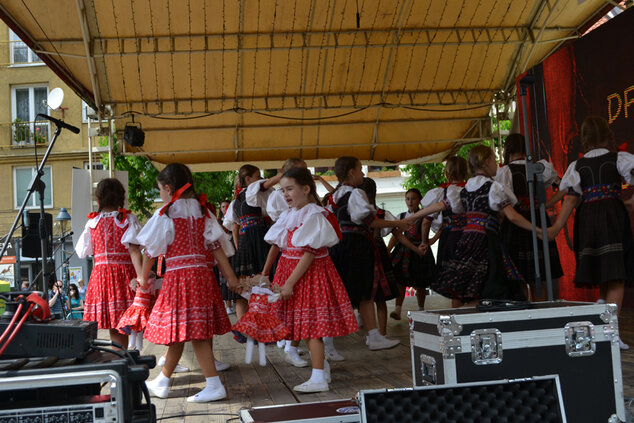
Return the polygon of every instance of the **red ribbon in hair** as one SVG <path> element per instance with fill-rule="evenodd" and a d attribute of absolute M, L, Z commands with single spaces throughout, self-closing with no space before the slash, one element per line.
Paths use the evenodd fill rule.
<path fill-rule="evenodd" d="M 210 203 L 208 201 L 207 197 L 205 193 L 202 193 L 198 195 L 198 200 L 201 205 L 205 210 L 205 214 L 207 217 L 211 217 L 210 212 L 215 216 L 216 216 L 216 211 L 214 206 Z"/>
<path fill-rule="evenodd" d="M 234 198 L 236 198 L 240 195 L 239 194 L 245 189 L 241 187 L 237 187 L 234 191 Z"/>
<path fill-rule="evenodd" d="M 443 188 L 447 188 L 452 185 L 455 185 L 459 187 L 465 187 L 466 183 L 466 182 L 455 183 L 445 182 L 440 185 L 440 188 L 445 189 Z"/>
<path fill-rule="evenodd" d="M 159 214 L 159 215 L 163 215 L 166 209 L 167 208 L 176 201 L 177 201 L 184 192 L 191 187 L 191 183 L 187 183 L 184 185 L 176 191 L 174 192 L 172 198 L 169 203 L 168 203 L 160 209 Z"/>
<path fill-rule="evenodd" d="M 327 219 L 335 231 L 339 240 L 342 240 L 343 237 L 342 234 L 337 218 L 333 213 L 326 209 L 327 215 Z"/>
<path fill-rule="evenodd" d="M 617 151 L 622 152 L 627 152 L 628 150 L 628 143 L 626 142 L 623 143 L 617 146 Z"/>
<path fill-rule="evenodd" d="M 97 212 L 92 212 L 87 215 L 88 220 L 89 219 L 92 219 L 98 216 L 100 214 Z"/>
<path fill-rule="evenodd" d="M 131 213 L 131 211 L 123 208 L 119 208 L 118 211 L 121 216 L 121 220 L 122 222 L 125 221 L 128 213 Z"/>
<path fill-rule="evenodd" d="M 332 194 L 328 196 L 328 203 L 335 211 L 338 208 L 336 203 L 335 202 L 333 198 L 333 196 Z M 336 217 L 335 218 L 336 220 Z"/>

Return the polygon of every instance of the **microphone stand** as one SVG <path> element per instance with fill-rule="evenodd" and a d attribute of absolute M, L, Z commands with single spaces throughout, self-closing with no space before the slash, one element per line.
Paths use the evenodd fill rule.
<path fill-rule="evenodd" d="M 39 231 L 40 236 L 41 248 L 40 254 L 42 266 L 41 277 L 41 290 L 44 294 L 44 299 L 47 299 L 48 296 L 45 277 L 46 272 L 44 270 L 48 262 L 48 240 L 46 236 L 46 230 L 44 210 L 44 192 L 46 187 L 44 183 L 41 179 L 44 174 L 44 170 L 45 164 L 52 150 L 56 140 L 61 132 L 61 126 L 57 126 L 52 139 L 43 157 L 35 175 L 32 180 L 26 196 L 15 218 L 12 226 L 7 236 L 7 240 L 11 239 L 14 232 L 30 198 L 34 191 L 39 192 L 40 206 Z M 9 242 L 5 242 L 0 252 L 0 258 L 4 255 Z"/>
<path fill-rule="evenodd" d="M 532 230 L 533 249 L 535 268 L 535 279 L 537 294 L 541 295 L 542 280 L 540 271 L 538 243 L 536 227 L 535 192 L 537 188 L 537 201 L 539 206 L 542 234 L 544 265 L 544 270 L 546 278 L 546 289 L 548 301 L 553 301 L 553 290 L 548 239 L 547 236 L 547 223 L 545 205 L 546 198 L 543 180 L 543 175 L 544 167 L 542 163 L 534 162 L 529 141 L 529 131 L 527 119 L 526 97 L 528 87 L 535 82 L 535 77 L 531 75 L 527 75 L 520 80 L 520 95 L 522 98 L 522 106 L 525 137 L 526 157 L 525 163 L 526 169 L 526 179 L 528 183 Z"/>

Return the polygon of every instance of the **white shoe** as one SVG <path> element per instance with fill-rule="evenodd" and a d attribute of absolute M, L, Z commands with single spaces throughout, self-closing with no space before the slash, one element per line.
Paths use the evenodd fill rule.
<path fill-rule="evenodd" d="M 191 370 L 187 367 L 183 366 L 179 364 L 177 364 L 173 372 L 176 373 L 185 373 L 190 371 Z"/>
<path fill-rule="evenodd" d="M 286 340 L 279 340 L 281 341 L 277 341 L 277 347 L 280 348 L 285 348 L 286 344 Z"/>
<path fill-rule="evenodd" d="M 176 373 L 183 373 L 188 372 L 191 370 L 190 369 L 186 367 L 179 364 L 177 364 L 173 372 Z M 166 359 L 165 361 L 165 356 L 161 356 L 157 362 L 157 366 L 164 366 Z"/>
<path fill-rule="evenodd" d="M 367 343 L 369 349 L 373 351 L 378 350 L 389 349 L 399 345 L 400 341 L 399 340 L 391 339 L 381 335 L 378 335 L 375 339 L 371 339 L 368 336 Z"/>
<path fill-rule="evenodd" d="M 324 373 L 326 380 L 327 383 L 331 383 L 331 369 L 329 364 L 327 360 L 324 360 Z"/>
<path fill-rule="evenodd" d="M 217 371 L 219 372 L 227 370 L 231 367 L 231 365 L 227 363 L 219 361 L 220 360 L 215 359 L 215 366 Z"/>
<path fill-rule="evenodd" d="M 198 393 L 194 395 L 187 398 L 187 402 L 200 403 L 215 401 L 220 400 L 226 398 L 227 394 L 224 386 L 220 385 L 219 387 L 213 388 L 209 388 L 207 387 Z"/>
<path fill-rule="evenodd" d="M 226 307 L 226 312 L 228 315 L 233 314 L 235 313 L 235 309 L 234 311 L 231 307 Z"/>
<path fill-rule="evenodd" d="M 309 380 L 293 388 L 296 392 L 309 393 L 325 392 L 329 391 L 328 382 L 316 383 Z"/>
<path fill-rule="evenodd" d="M 158 386 L 155 379 L 154 380 L 148 381 L 145 382 L 146 385 L 150 394 L 156 397 L 164 399 L 168 397 L 169 386 L 161 387 L 163 386 Z"/>
<path fill-rule="evenodd" d="M 333 361 L 341 361 L 345 360 L 345 358 L 335 350 L 328 350 L 330 351 L 325 351 L 325 356 L 328 360 Z"/>
<path fill-rule="evenodd" d="M 291 364 L 296 367 L 300 368 L 308 366 L 308 361 L 301 358 L 297 355 L 286 353 L 284 359 L 287 363 Z"/>
<path fill-rule="evenodd" d="M 629 345 L 625 343 L 619 338 L 619 344 L 620 350 L 629 350 Z"/>

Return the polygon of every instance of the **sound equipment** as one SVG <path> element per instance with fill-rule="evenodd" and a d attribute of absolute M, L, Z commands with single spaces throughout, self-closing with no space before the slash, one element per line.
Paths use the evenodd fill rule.
<path fill-rule="evenodd" d="M 364 390 L 357 395 L 362 423 L 451 422 L 471 423 L 484 422 L 509 423 L 519 422 L 534 423 L 567 423 L 564 411 L 558 375 L 515 380 L 506 380 L 447 385 L 394 389 Z"/>
<path fill-rule="evenodd" d="M 482 311 L 475 308 L 448 309 L 409 313 L 413 379 L 414 385 L 440 385 L 559 374 L 567 419 L 572 422 L 607 422 L 619 418 L 625 421 L 625 413 L 616 305 L 556 301 L 527 304 L 528 308 L 503 310 L 503 304 L 494 304 L 499 311 Z"/>
<path fill-rule="evenodd" d="M 25 322 L 0 358 L 4 359 L 11 358 L 52 356 L 60 358 L 74 358 L 83 357 L 88 353 L 90 346 L 97 337 L 97 322 L 77 320 L 55 320 L 45 323 Z M 9 326 L 9 320 L 0 320 L 0 335 Z"/>
<path fill-rule="evenodd" d="M 64 365 L 64 360 L 57 361 L 44 368 L 28 368 L 43 366 L 35 360 L 35 366 L 19 363 L 15 365 L 19 369 L 0 371 L 0 423 L 16 422 L 76 422 L 80 423 L 123 422 L 146 423 L 156 422 L 156 414 L 154 405 L 150 403 L 144 383 L 149 375 L 148 367 L 155 367 L 154 356 L 142 357 L 135 351 L 131 351 L 129 358 L 121 358 L 113 353 L 94 351 L 83 359 L 71 360 L 71 365 Z M 8 360 L 1 360 L 0 369 L 6 364 Z M 19 362 L 29 360 L 13 360 Z"/>
<path fill-rule="evenodd" d="M 123 138 L 128 144 L 134 147 L 140 147 L 144 145 L 145 135 L 139 123 L 139 126 L 135 126 L 131 124 L 127 124 L 124 128 L 124 134 Z"/>
<path fill-rule="evenodd" d="M 297 423 L 301 422 L 310 423 L 360 423 L 359 408 L 356 402 L 352 399 L 328 401 L 256 407 L 240 410 L 240 418 L 242 423 Z"/>
<path fill-rule="evenodd" d="M 40 212 L 30 212 L 24 213 L 27 215 L 22 230 L 22 256 L 26 257 L 35 258 L 41 257 L 41 243 L 39 229 Z M 52 215 L 49 213 L 45 213 L 45 229 L 47 241 L 47 246 L 48 250 L 46 256 L 49 257 L 52 251 Z"/>

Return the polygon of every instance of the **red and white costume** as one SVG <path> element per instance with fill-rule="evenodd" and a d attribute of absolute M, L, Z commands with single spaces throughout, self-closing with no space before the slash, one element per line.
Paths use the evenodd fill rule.
<path fill-rule="evenodd" d="M 134 293 L 129 286 L 129 281 L 137 276 L 128 249 L 130 244 L 136 244 L 136 236 L 141 227 L 136 217 L 125 210 L 121 209 L 113 212 L 91 213 L 88 220 L 76 246 L 77 255 L 82 259 L 89 255 L 94 255 L 94 267 L 91 274 L 85 298 L 83 320 L 88 321 L 97 321 L 99 329 L 114 329 L 123 314 L 133 302 Z M 122 221 L 117 218 L 119 212 L 123 216 Z"/>
<path fill-rule="evenodd" d="M 137 285 L 136 292 L 132 305 L 128 308 L 119 321 L 117 328 L 122 333 L 130 335 L 131 331 L 142 332 L 145 328 L 149 319 L 154 302 L 155 302 L 158 289 L 155 286 L 156 278 L 150 278 L 148 281 L 148 286 L 144 289 Z"/>
<path fill-rule="evenodd" d="M 290 299 L 273 303 L 272 308 L 282 322 L 290 331 L 289 339 L 296 340 L 317 338 L 325 336 L 333 337 L 346 335 L 356 331 L 358 327 L 348 295 L 328 253 L 328 248 L 338 243 L 339 238 L 334 228 L 327 218 L 328 213 L 323 207 L 310 203 L 299 209 L 292 208 L 284 211 L 274 225 L 270 228 L 265 237 L 265 241 L 278 246 L 283 251 L 275 273 L 273 284 L 283 286 L 306 251 L 315 255 L 314 261 L 293 288 L 293 293 Z"/>
<path fill-rule="evenodd" d="M 277 316 L 272 311 L 272 305 L 269 301 L 269 296 L 274 294 L 268 289 L 255 286 L 251 290 L 249 301 L 248 311 L 233 325 L 232 330 L 237 331 L 254 339 L 259 342 L 270 343 L 286 338 L 289 334 L 289 330 L 285 327 Z"/>
<path fill-rule="evenodd" d="M 144 337 L 152 343 L 167 345 L 194 340 L 204 340 L 229 331 L 231 326 L 227 316 L 216 279 L 207 263 L 206 249 L 214 250 L 222 247 L 228 256 L 234 253 L 230 240 L 213 215 L 201 212 L 201 203 L 196 199 L 178 199 L 178 191 L 170 203 L 155 213 L 138 235 L 137 242 L 145 248 L 145 254 L 153 258 L 165 253 L 166 267 L 162 287 L 147 324 Z"/>

